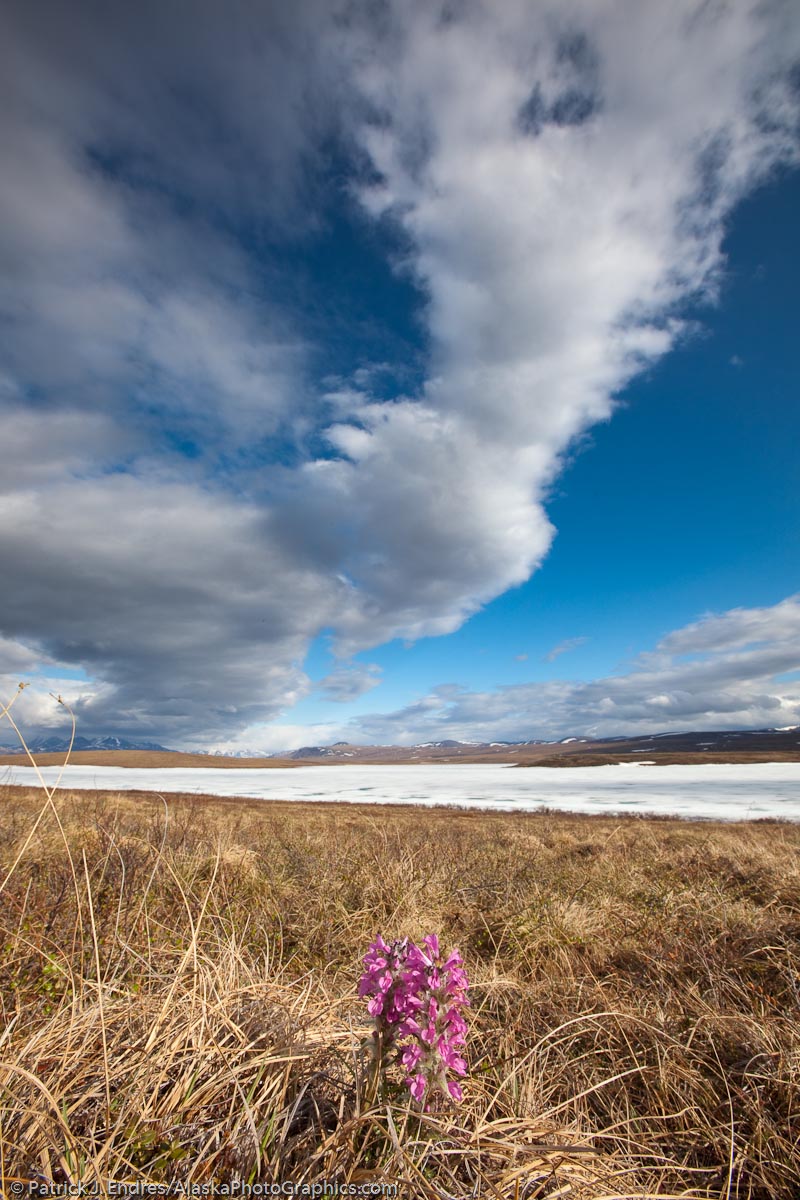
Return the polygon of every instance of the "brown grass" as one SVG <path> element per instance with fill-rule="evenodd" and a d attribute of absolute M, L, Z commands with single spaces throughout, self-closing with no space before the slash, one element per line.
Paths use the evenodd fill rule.
<path fill-rule="evenodd" d="M 800 1190 L 800 826 L 777 823 L 730 824 L 277 803 L 139 794 L 65 793 L 50 806 L 39 791 L 0 788 L 0 1168 L 6 1175 L 91 1183 L 117 1179 L 195 1183 L 243 1181 L 397 1181 L 404 1197 L 600 1198 L 682 1196 L 790 1200 Z M 355 992 L 361 955 L 378 930 L 386 936 L 434 931 L 463 951 L 474 987 L 464 1104 L 419 1115 L 399 1088 L 369 1101 L 362 1045 L 370 1030 Z"/>
<path fill-rule="evenodd" d="M 413 752 L 400 748 L 361 748 L 350 758 L 237 758 L 170 751 L 119 750 L 113 751 L 91 750 L 71 752 L 69 762 L 74 765 L 159 769 L 167 768 L 246 769 L 294 768 L 323 765 L 330 767 L 360 763 L 375 765 L 449 763 L 511 763 L 521 768 L 535 766 L 560 768 L 609 765 L 645 759 L 658 765 L 748 764 L 753 763 L 800 762 L 800 750 L 781 748 L 770 750 L 668 751 L 638 751 L 634 754 L 607 751 L 570 753 L 567 746 L 535 754 L 528 749 L 513 749 L 506 751 L 476 752 L 462 751 L 454 756 L 443 751 Z M 39 766 L 63 766 L 63 753 L 36 753 L 36 761 Z M 30 766 L 30 761 L 22 754 L 0 755 L 0 766 Z"/>
<path fill-rule="evenodd" d="M 207 754 L 197 754 L 172 751 L 122 750 L 108 751 L 100 750 L 72 751 L 69 757 L 70 764 L 132 768 L 211 768 L 240 769 L 255 768 L 295 767 L 303 765 L 302 761 L 289 758 L 231 758 Z M 64 762 L 64 752 L 58 753 L 37 753 L 35 757 L 38 766 L 61 766 Z M 0 755 L 0 766 L 29 766 L 31 762 L 22 754 Z"/>
<path fill-rule="evenodd" d="M 587 752 L 554 755 L 546 759 L 520 763 L 519 766 L 544 766 L 560 768 L 585 767 L 630 763 L 637 759 L 651 761 L 655 766 L 678 765 L 743 764 L 800 762 L 800 751 L 781 748 L 773 750 L 666 751 L 638 751 L 634 754 L 594 753 Z"/>

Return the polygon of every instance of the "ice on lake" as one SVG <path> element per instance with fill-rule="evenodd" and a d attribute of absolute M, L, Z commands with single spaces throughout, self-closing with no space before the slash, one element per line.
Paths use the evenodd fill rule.
<path fill-rule="evenodd" d="M 333 801 L 346 803 L 413 804 L 527 812 L 546 807 L 578 813 L 644 813 L 730 820 L 777 817 L 800 820 L 800 763 L 657 765 L 633 762 L 619 765 L 568 768 L 518 767 L 496 764 L 346 765 L 256 769 L 196 768 L 134 768 L 67 766 L 61 777 L 61 788 L 194 793 L 290 801 Z M 0 767 L 0 783 L 35 786 L 38 781 L 33 767 Z M 41 773 L 49 785 L 59 777 L 59 768 L 47 767 Z"/>

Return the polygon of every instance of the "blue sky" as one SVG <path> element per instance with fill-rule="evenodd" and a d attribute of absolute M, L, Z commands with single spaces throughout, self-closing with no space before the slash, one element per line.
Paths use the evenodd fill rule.
<path fill-rule="evenodd" d="M 0 408 L 0 545 L 9 586 L 0 613 L 0 681 L 32 680 L 19 707 L 30 727 L 54 727 L 51 687 L 72 700 L 82 733 L 136 735 L 172 746 L 278 750 L 308 743 L 510 739 L 800 723 L 796 352 L 800 22 L 792 3 L 631 7 L 615 0 L 595 4 L 396 4 L 241 5 L 229 21 L 214 4 L 84 5 L 74 21 L 47 0 L 8 7 L 2 81 L 8 166 L 0 183 Z"/>
<path fill-rule="evenodd" d="M 798 380 L 794 339 L 800 299 L 796 267 L 800 253 L 796 214 L 800 206 L 800 172 L 784 171 L 737 206 L 726 223 L 724 276 L 716 304 L 687 305 L 685 313 L 697 324 L 684 343 L 621 393 L 613 418 L 591 430 L 557 480 L 547 512 L 559 532 L 542 567 L 529 581 L 497 598 L 448 637 L 408 643 L 399 640 L 356 657 L 382 668 L 381 691 L 367 693 L 351 711 L 368 714 L 378 704 L 399 709 L 439 683 L 452 683 L 476 691 L 537 680 L 585 680 L 625 671 L 632 657 L 702 614 L 771 606 L 797 590 L 800 579 L 800 489 L 798 485 Z M 328 635 L 315 641 L 305 665 L 316 682 L 336 668 Z M 299 703 L 293 713 L 301 722 L 336 721 L 336 710 L 319 693 Z"/>

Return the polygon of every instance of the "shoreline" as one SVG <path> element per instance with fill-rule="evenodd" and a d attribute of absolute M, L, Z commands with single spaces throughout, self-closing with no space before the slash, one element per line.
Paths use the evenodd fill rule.
<path fill-rule="evenodd" d="M 276 813 L 309 811 L 346 812 L 354 816 L 373 816 L 380 810 L 407 817 L 424 813 L 426 818 L 435 816 L 444 821 L 453 815 L 478 820 L 495 817 L 500 818 L 551 819 L 582 823 L 601 824 L 607 821 L 665 826 L 672 823 L 682 829 L 696 825 L 706 829 L 715 828 L 721 830 L 749 825 L 761 828 L 770 825 L 794 828 L 800 825 L 800 816 L 773 815 L 730 817 L 709 816 L 644 810 L 609 809 L 602 811 L 578 811 L 546 804 L 533 808 L 493 805 L 464 804 L 453 801 L 413 802 L 271 797 L 261 798 L 246 793 L 225 795 L 209 792 L 160 791 L 136 788 L 116 789 L 75 787 L 62 784 L 55 791 L 54 798 L 77 796 L 96 800 L 123 799 L 141 803 L 171 803 L 195 805 L 200 808 L 218 805 L 238 811 L 249 809 L 267 816 L 273 806 Z M 33 795 L 44 795 L 40 785 L 4 783 L 0 778 L 0 800 L 33 799 Z"/>

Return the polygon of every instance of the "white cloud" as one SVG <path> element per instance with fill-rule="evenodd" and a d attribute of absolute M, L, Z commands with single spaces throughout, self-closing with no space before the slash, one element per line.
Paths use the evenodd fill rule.
<path fill-rule="evenodd" d="M 41 652 L 35 648 L 9 638 L 0 638 L 0 672 L 4 678 L 21 671 L 33 671 L 42 659 Z"/>
<path fill-rule="evenodd" d="M 345 653 L 395 635 L 414 637 L 451 631 L 485 601 L 527 578 L 547 552 L 553 532 L 542 505 L 572 439 L 613 410 L 613 398 L 636 373 L 670 349 L 684 328 L 674 313 L 681 300 L 716 293 L 726 217 L 738 199 L 781 159 L 797 161 L 797 107 L 786 74 L 800 47 L 800 32 L 787 4 L 701 5 L 687 1 L 667 6 L 600 4 L 471 3 L 445 18 L 436 4 L 397 5 L 380 44 L 361 28 L 351 33 L 360 67 L 354 76 L 370 108 L 358 134 L 377 175 L 356 192 L 367 211 L 402 228 L 408 249 L 400 269 L 413 275 L 426 295 L 432 366 L 421 397 L 386 406 L 355 399 L 347 422 L 328 431 L 346 461 L 323 465 L 305 481 L 326 493 L 326 506 L 354 535 L 341 549 L 346 577 L 354 583 L 354 604 L 337 624 Z M 535 96 L 541 112 L 538 126 L 523 118 Z"/>
<path fill-rule="evenodd" d="M 753 646 L 788 643 L 800 634 L 798 622 L 798 596 L 792 596 L 774 606 L 748 609 L 737 608 L 723 614 L 709 614 L 682 629 L 670 634 L 660 642 L 659 649 L 670 655 L 678 655 L 721 650 L 743 649 Z"/>
<path fill-rule="evenodd" d="M 549 663 L 554 661 L 561 655 L 579 647 L 587 642 L 587 638 L 583 636 L 577 636 L 563 641 L 554 646 L 544 657 L 544 661 Z"/>
<path fill-rule="evenodd" d="M 38 671 L 32 682 L 27 682 L 22 690 L 19 686 L 23 670 L 27 675 L 33 668 L 29 667 L 7 673 L 0 670 L 0 710 L 6 710 L 0 721 L 0 745 L 16 750 L 22 745 L 14 724 L 25 739 L 29 741 L 32 734 L 46 731 L 69 737 L 72 725 L 68 710 L 57 698 L 62 695 L 70 706 L 95 698 L 98 690 L 87 683 L 76 683 L 74 679 L 59 675 L 57 665 L 48 672 Z"/>
<path fill-rule="evenodd" d="M 554 739 L 566 736 L 597 737 L 695 729 L 782 727 L 800 724 L 800 681 L 778 678 L 800 668 L 800 596 L 793 596 L 769 608 L 739 609 L 707 617 L 663 637 L 652 655 L 641 655 L 624 673 L 585 682 L 554 681 L 506 686 L 483 693 L 443 686 L 400 711 L 358 718 L 344 735 L 354 742 L 410 743 L 451 738 L 467 741 Z M 694 655 L 688 663 L 681 657 L 687 653 Z"/>
<path fill-rule="evenodd" d="M 800 29 L 790 2 L 631 4 L 619 0 L 387 5 L 379 21 L 369 4 L 239 7 L 233 17 L 210 4 L 90 6 L 79 10 L 41 0 L 7 6 L 0 102 L 7 152 L 0 188 L 0 311 L 6 320 L 0 402 L 9 432 L 0 554 L 15 583 L 0 615 L 2 634 L 86 669 L 99 683 L 79 704 L 86 732 L 138 731 L 166 742 L 220 736 L 280 713 L 309 688 L 300 664 L 311 637 L 331 628 L 342 656 L 386 640 L 448 633 L 494 596 L 528 578 L 546 555 L 553 533 L 543 505 L 572 440 L 612 411 L 614 394 L 682 335 L 678 306 L 717 287 L 726 217 L 739 198 L 782 162 L 797 162 L 797 107 L 788 72 L 800 49 Z M 423 295 L 428 371 L 420 390 L 380 402 L 368 392 L 387 367 L 353 362 L 352 385 L 316 395 L 307 382 L 314 353 L 287 279 L 273 287 L 272 244 L 302 256 L 302 237 L 325 220 L 326 152 L 333 134 L 354 201 L 393 237 L 395 262 Z M 434 696 L 450 712 L 468 702 Z"/>
<path fill-rule="evenodd" d="M 236 738 L 213 743 L 209 748 L 211 752 L 244 755 L 250 751 L 256 756 L 262 753 L 277 754 L 293 751 L 305 746 L 327 746 L 342 737 L 342 726 L 329 722 L 305 725 L 277 722 L 266 726 L 255 727 Z"/>

